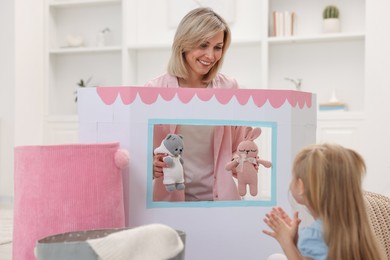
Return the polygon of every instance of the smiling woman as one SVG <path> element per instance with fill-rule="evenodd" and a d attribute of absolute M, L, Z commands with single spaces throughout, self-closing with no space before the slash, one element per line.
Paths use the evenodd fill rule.
<path fill-rule="evenodd" d="M 184 167 L 186 188 L 180 191 L 166 192 L 162 176 L 166 165 L 161 154 L 155 154 L 153 161 L 153 176 L 155 180 L 153 194 L 154 201 L 205 201 L 228 200 L 240 200 L 236 185 L 224 168 L 226 163 L 231 159 L 238 145 L 244 138 L 244 127 L 240 126 L 184 125 L 177 126 L 155 126 L 154 131 L 154 148 L 158 146 L 167 134 L 180 134 L 185 135 L 185 141 L 190 149 L 186 149 L 183 154 L 185 161 Z M 219 73 L 224 57 L 231 41 L 231 31 L 225 20 L 210 8 L 195 8 L 185 15 L 179 24 L 173 41 L 171 55 L 168 65 L 167 73 L 148 82 L 145 86 L 152 87 L 183 88 L 238 88 L 237 80 Z"/>
<path fill-rule="evenodd" d="M 200 88 L 212 87 L 213 88 L 238 88 L 237 81 L 219 73 L 221 67 L 227 50 L 229 48 L 231 40 L 231 32 L 229 27 L 224 19 L 210 8 L 196 8 L 188 13 L 181 21 L 177 29 L 172 46 L 171 56 L 168 65 L 167 74 L 161 76 L 148 82 L 145 86 L 164 87 L 177 87 Z"/>

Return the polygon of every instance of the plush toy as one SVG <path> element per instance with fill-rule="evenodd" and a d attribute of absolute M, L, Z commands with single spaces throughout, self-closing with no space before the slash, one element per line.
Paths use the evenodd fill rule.
<path fill-rule="evenodd" d="M 170 192 L 176 190 L 183 190 L 185 187 L 184 181 L 183 162 L 181 155 L 183 151 L 183 137 L 180 135 L 172 134 L 168 134 L 159 147 L 154 150 L 154 154 L 167 154 L 162 160 L 170 167 L 163 168 L 164 178 L 163 182 L 166 188 L 166 190 Z"/>
<path fill-rule="evenodd" d="M 247 185 L 249 185 L 250 194 L 253 196 L 256 196 L 258 192 L 258 169 L 260 164 L 267 168 L 271 167 L 272 163 L 271 162 L 259 159 L 258 152 L 258 147 L 254 141 L 261 133 L 261 129 L 257 128 L 247 127 L 245 131 L 245 137 L 243 141 L 239 144 L 237 148 L 238 152 L 229 163 L 225 165 L 226 170 L 232 171 L 233 173 L 237 173 L 238 189 L 240 196 L 244 196 L 247 192 Z"/>

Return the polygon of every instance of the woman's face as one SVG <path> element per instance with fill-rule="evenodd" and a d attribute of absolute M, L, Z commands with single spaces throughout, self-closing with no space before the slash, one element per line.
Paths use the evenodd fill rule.
<path fill-rule="evenodd" d="M 210 71 L 211 68 L 221 59 L 223 52 L 224 36 L 224 32 L 223 31 L 216 33 L 213 37 L 209 39 L 205 42 L 201 43 L 201 45 L 194 49 L 185 53 L 185 58 L 189 67 L 191 76 L 201 78 Z"/>

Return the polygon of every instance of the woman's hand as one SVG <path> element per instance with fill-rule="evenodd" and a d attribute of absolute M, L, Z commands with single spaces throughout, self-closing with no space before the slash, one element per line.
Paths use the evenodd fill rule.
<path fill-rule="evenodd" d="M 155 178 L 159 178 L 163 176 L 163 168 L 165 168 L 169 167 L 168 165 L 164 163 L 163 159 L 165 156 L 165 154 L 155 154 L 153 158 L 153 177 Z"/>

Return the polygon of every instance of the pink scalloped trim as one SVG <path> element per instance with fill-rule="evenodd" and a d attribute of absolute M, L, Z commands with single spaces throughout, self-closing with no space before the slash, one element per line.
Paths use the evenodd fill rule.
<path fill-rule="evenodd" d="M 252 98 L 254 102 L 258 107 L 262 107 L 268 100 L 274 109 L 280 107 L 285 103 L 286 99 L 292 107 L 297 107 L 302 108 L 306 105 L 309 109 L 312 105 L 312 95 L 311 93 L 288 90 L 250 89 L 206 89 L 184 88 L 162 88 L 140 87 L 97 87 L 96 89 L 97 93 L 103 102 L 107 105 L 113 104 L 119 95 L 124 105 L 130 105 L 134 100 L 138 94 L 144 104 L 153 104 L 160 97 L 167 101 L 172 100 L 176 95 L 185 104 L 191 101 L 196 96 L 203 101 L 209 101 L 213 96 L 222 104 L 228 104 L 234 96 L 240 104 L 244 105 Z"/>

